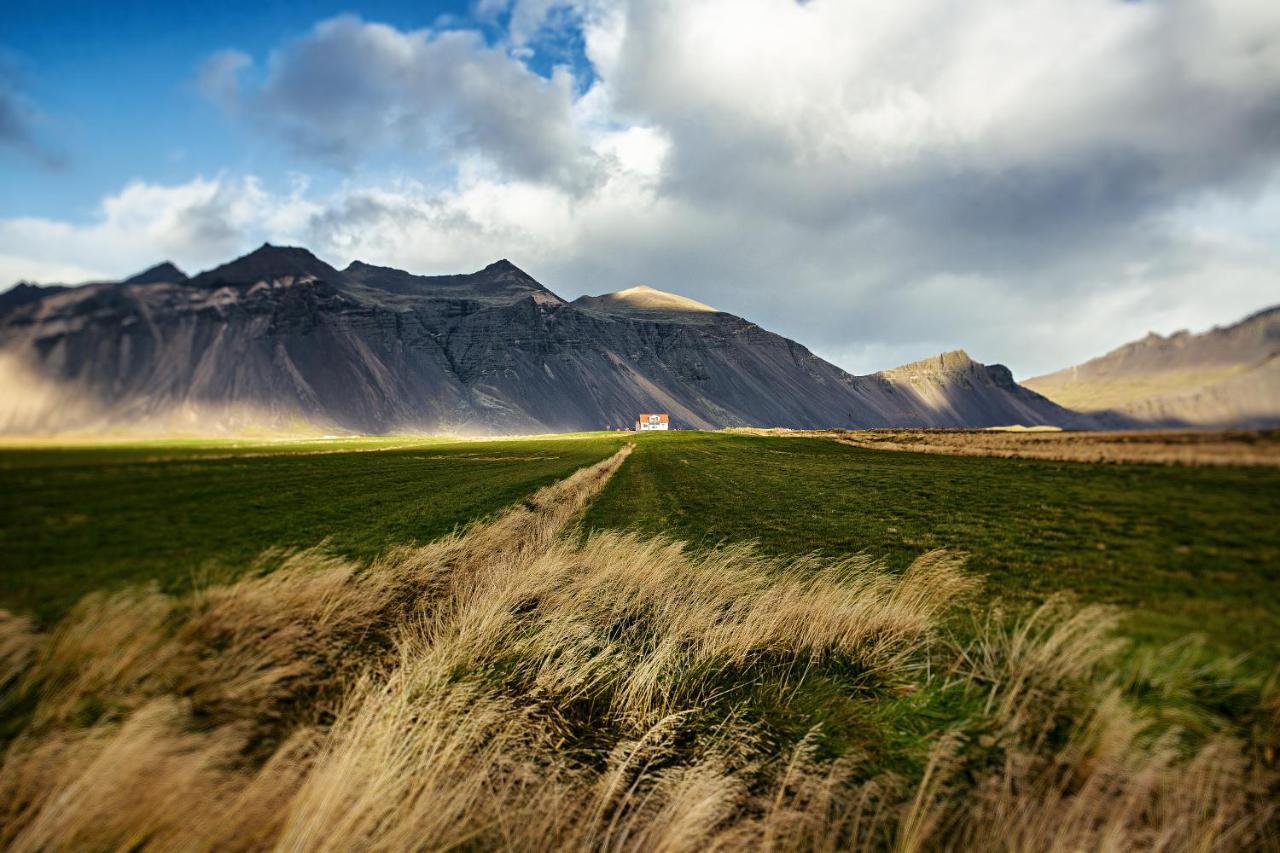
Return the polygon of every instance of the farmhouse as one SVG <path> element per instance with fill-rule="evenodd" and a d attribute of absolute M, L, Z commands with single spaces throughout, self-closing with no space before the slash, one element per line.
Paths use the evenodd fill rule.
<path fill-rule="evenodd" d="M 658 430 L 665 431 L 669 429 L 669 416 L 665 413 L 642 413 L 637 418 L 635 429 L 637 431 L 653 431 Z"/>

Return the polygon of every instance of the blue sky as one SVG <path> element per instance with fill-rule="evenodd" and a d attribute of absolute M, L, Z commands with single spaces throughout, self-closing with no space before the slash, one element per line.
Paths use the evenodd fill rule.
<path fill-rule="evenodd" d="M 266 242 L 304 245 L 338 266 L 357 258 L 425 273 L 466 271 L 507 256 L 566 297 L 645 284 L 681 293 L 796 338 L 847 369 L 864 373 L 958 347 L 1025 377 L 1083 360 L 1153 330 L 1204 329 L 1280 301 L 1280 4 L 1244 0 L 968 0 L 462 0 L 453 3 L 319 2 L 122 3 L 7 3 L 0 48 L 0 283 L 119 278 L 166 257 L 195 272 Z"/>
<path fill-rule="evenodd" d="M 221 49 L 236 48 L 263 59 L 278 45 L 305 32 L 319 20 L 354 12 L 350 2 L 282 2 L 278 0 L 229 0 L 205 3 L 142 2 L 135 0 L 80 2 L 19 2 L 6 9 L 0 50 L 40 114 L 39 140 L 66 163 L 45 168 L 22 153 L 0 148 L 0 180 L 7 189 L 0 197 L 0 216 L 91 216 L 97 201 L 129 179 L 170 182 L 225 170 L 254 172 L 278 183 L 295 164 L 289 155 L 228 123 L 216 106 L 199 97 L 194 80 L 202 60 Z M 407 30 L 441 25 L 478 27 L 493 38 L 502 22 L 478 19 L 467 1 L 451 2 L 360 2 L 359 14 Z M 322 181 L 335 177 L 307 163 L 312 176 Z"/>

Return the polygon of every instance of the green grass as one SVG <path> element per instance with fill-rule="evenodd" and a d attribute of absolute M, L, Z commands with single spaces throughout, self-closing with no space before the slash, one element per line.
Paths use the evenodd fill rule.
<path fill-rule="evenodd" d="M 89 590 L 155 580 L 164 590 L 179 591 L 201 576 L 245 570 L 259 553 L 272 546 L 309 547 L 327 539 L 335 552 L 358 558 L 370 558 L 392 544 L 430 540 L 524 497 L 536 489 L 608 455 L 624 441 L 614 434 L 580 437 L 474 442 L 395 438 L 284 442 L 197 441 L 0 449 L 0 606 L 51 622 Z"/>
<path fill-rule="evenodd" d="M 958 636 L 998 598 L 1014 612 L 1062 591 L 1125 608 L 1127 632 L 1143 647 L 1202 633 L 1211 645 L 1206 660 L 1226 653 L 1251 655 L 1247 670 L 1195 675 L 1185 693 L 1156 691 L 1157 678 L 1135 679 L 1125 694 L 1164 721 L 1215 730 L 1222 724 L 1244 737 L 1259 716 L 1258 682 L 1280 659 L 1280 470 L 1261 468 L 1194 468 L 955 457 L 851 448 L 828 440 L 684 432 L 638 436 L 610 434 L 511 441 L 455 442 L 403 438 L 289 443 L 177 442 L 0 451 L 0 605 L 52 620 L 89 589 L 150 579 L 176 592 L 209 566 L 243 570 L 265 547 L 313 545 L 327 538 L 334 551 L 365 559 L 396 543 L 428 540 L 510 503 L 633 440 L 637 449 L 586 512 L 583 528 L 630 528 L 702 544 L 749 540 L 773 554 L 865 552 L 900 570 L 927 549 L 945 548 L 969 554 L 968 569 L 987 579 L 974 607 L 956 607 Z M 942 673 L 947 653 L 934 664 L 883 675 L 831 659 L 779 666 L 764 655 L 740 671 L 717 672 L 713 691 L 700 699 L 682 737 L 696 745 L 739 717 L 776 756 L 814 737 L 819 758 L 853 758 L 863 777 L 885 771 L 918 780 L 940 730 L 965 730 L 974 769 L 1004 773 L 1003 758 L 980 744 L 986 718 L 981 693 Z M 565 739 L 562 748 L 600 754 L 617 743 L 590 700 L 557 707 L 558 723 L 578 721 L 580 740 Z M 0 728 L 0 741 L 19 728 L 29 707 Z M 483 676 L 501 681 L 517 669 L 505 662 Z M 1182 666 L 1170 658 L 1151 670 L 1162 678 Z M 1115 684 L 1126 685 L 1132 666 L 1114 670 Z"/>
<path fill-rule="evenodd" d="M 1140 641 L 1166 642 L 1194 632 L 1203 634 L 1222 651 L 1249 655 L 1266 667 L 1280 659 L 1280 470 L 1261 468 L 1198 468 L 959 457 L 858 449 L 825 440 L 697 433 L 642 436 L 635 453 L 587 513 L 587 525 L 664 533 L 699 544 L 754 539 L 764 551 L 783 554 L 816 551 L 832 556 L 863 550 L 900 569 L 925 550 L 944 547 L 970 554 L 969 568 L 986 577 L 986 596 L 1020 607 L 1061 591 L 1126 608 L 1128 630 Z"/>
<path fill-rule="evenodd" d="M 755 539 L 765 552 L 843 554 L 864 550 L 899 569 L 924 550 L 943 547 L 967 552 L 972 570 L 986 577 L 988 595 L 1019 607 L 1060 591 L 1127 608 L 1131 634 L 1143 640 L 1166 641 L 1194 632 L 1205 634 L 1223 651 L 1248 654 L 1268 665 L 1280 660 L 1280 470 L 1257 468 L 1194 468 L 956 457 L 864 450 L 823 440 L 685 432 L 638 436 L 638 449 L 586 515 L 587 527 L 621 527 L 668 534 L 698 544 Z M 282 442 L 178 441 L 0 450 L 0 606 L 52 620 L 90 589 L 155 579 L 167 590 L 181 590 L 204 572 L 243 569 L 266 547 L 307 547 L 326 539 L 341 554 L 367 559 L 392 544 L 433 539 L 606 455 L 631 436 L 600 435 L 478 442 L 393 438 Z"/>

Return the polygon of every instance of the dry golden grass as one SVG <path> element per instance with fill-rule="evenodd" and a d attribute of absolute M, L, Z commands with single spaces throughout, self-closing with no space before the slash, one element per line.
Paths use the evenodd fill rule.
<path fill-rule="evenodd" d="M 1275 841 L 1273 757 L 1280 703 L 1267 704 L 1250 743 L 1221 733 L 1195 739 L 1135 708 L 1110 665 L 1116 646 L 1108 613 L 1053 603 L 1014 627 L 995 617 L 971 645 L 948 642 L 938 625 L 974 587 L 954 556 L 928 553 L 902 575 L 890 575 L 865 559 L 765 558 L 742 546 L 692 553 L 675 542 L 607 532 L 578 537 L 570 523 L 626 457 L 627 449 L 484 523 L 428 546 L 398 549 L 363 568 L 311 551 L 266 557 L 260 574 L 174 600 L 146 590 L 87 598 L 49 637 L 8 616 L 0 624 L 4 710 L 27 715 L 0 766 L 0 843 L 9 849 L 509 849 L 654 850 L 779 849 L 1249 849 Z M 824 664 L 852 674 L 870 703 L 892 691 L 953 690 L 971 711 L 940 732 L 918 778 L 879 772 L 854 755 L 822 758 L 817 732 L 785 748 L 725 697 L 763 684 L 785 689 Z M 1203 675 L 1188 666 L 1160 683 L 1170 695 L 1193 689 Z"/>
<path fill-rule="evenodd" d="M 968 805 L 961 815 L 951 817 L 954 842 L 967 849 L 1052 850 L 1104 849 L 1181 850 L 1249 849 L 1275 843 L 1275 769 L 1250 759 L 1248 745 L 1224 734 L 1211 734 L 1190 751 L 1181 742 L 1186 730 L 1160 724 L 1152 712 L 1139 709 L 1129 702 L 1109 665 L 1119 647 L 1114 637 L 1115 614 L 1099 607 L 1071 608 L 1059 600 L 1049 602 L 1012 629 L 994 619 L 961 658 L 957 669 L 986 697 L 980 742 L 1003 760 L 974 782 L 972 768 L 948 756 L 941 763 L 953 774 L 965 770 Z M 1165 666 L 1159 670 L 1170 674 L 1179 668 Z"/>
<path fill-rule="evenodd" d="M 980 430 L 926 429 L 819 430 L 815 431 L 737 428 L 729 431 L 768 436 L 829 438 L 855 447 L 959 456 L 971 456 L 1107 463 L 1142 463 L 1191 466 L 1214 465 L 1280 466 L 1280 433 L 1274 430 L 1151 430 L 1072 432 L 1058 430 L 1005 428 Z"/>

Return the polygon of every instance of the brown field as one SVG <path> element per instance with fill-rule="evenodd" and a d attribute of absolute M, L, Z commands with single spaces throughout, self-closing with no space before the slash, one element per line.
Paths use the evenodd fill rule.
<path fill-rule="evenodd" d="M 755 434 L 812 437 L 828 437 L 847 445 L 875 449 L 954 455 L 1113 463 L 1144 463 L 1198 466 L 1218 465 L 1280 466 L 1280 430 L 1182 431 L 1146 431 L 1069 432 L 1056 430 L 1020 429 L 964 430 L 898 429 L 802 431 L 778 430 L 734 430 Z"/>

